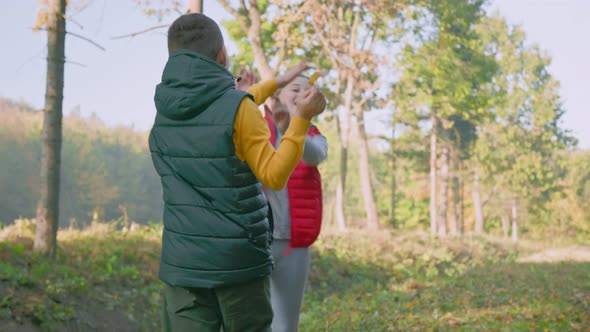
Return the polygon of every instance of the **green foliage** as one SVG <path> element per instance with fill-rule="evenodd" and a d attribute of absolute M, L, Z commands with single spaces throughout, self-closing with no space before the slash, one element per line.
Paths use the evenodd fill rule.
<path fill-rule="evenodd" d="M 324 235 L 316 246 L 309 286 L 304 302 L 300 329 L 307 331 L 374 331 L 483 330 L 494 329 L 513 330 L 547 328 L 551 330 L 568 330 L 583 326 L 588 314 L 571 295 L 570 285 L 590 271 L 590 265 L 583 263 L 540 264 L 518 263 L 515 259 L 521 249 L 479 239 L 470 241 L 440 242 L 423 235 L 405 233 L 395 237 L 382 234 L 356 232 L 347 236 Z M 575 290 L 584 303 L 588 303 L 588 284 Z M 569 273 L 561 274 L 561 268 Z"/>
<path fill-rule="evenodd" d="M 481 138 L 476 145 L 475 160 L 480 164 L 486 178 L 493 184 L 488 186 L 502 187 L 492 208 L 506 214 L 506 200 L 517 199 L 520 208 L 530 214 L 530 221 L 543 222 L 542 214 L 546 214 L 551 198 L 563 191 L 562 180 L 566 174 L 562 151 L 571 147 L 574 141 L 570 134 L 559 125 L 564 112 L 557 93 L 558 83 L 546 70 L 551 60 L 535 46 L 526 45 L 524 32 L 518 28 L 509 26 L 502 17 L 488 17 L 479 28 L 480 34 L 488 52 L 493 52 L 500 69 L 493 81 L 487 88 L 494 97 L 494 106 L 489 110 L 494 119 L 483 124 L 480 133 Z"/>
<path fill-rule="evenodd" d="M 324 230 L 319 240 L 312 248 L 313 261 L 301 316 L 300 330 L 311 331 L 461 330 L 518 330 L 541 329 L 578 331 L 590 317 L 586 309 L 590 304 L 590 284 L 586 281 L 590 265 L 582 262 L 544 263 L 521 259 L 546 244 L 534 243 L 518 246 L 484 238 L 460 239 L 453 241 L 439 241 L 419 232 L 402 232 L 393 234 L 386 231 L 371 232 L 358 230 L 338 235 Z M 160 295 L 161 283 L 157 278 L 160 246 L 161 226 L 147 226 L 131 231 L 118 231 L 114 224 L 95 223 L 83 231 L 71 230 L 60 231 L 58 238 L 61 244 L 56 261 L 32 254 L 32 236 L 0 242 L 0 320 L 31 321 L 46 330 L 62 330 L 73 320 L 86 325 L 88 317 L 98 316 L 123 319 L 107 323 L 105 329 L 112 330 L 124 324 L 142 331 L 154 331 L 160 328 Z M 586 259 L 590 259 L 590 249 L 586 249 Z"/>
<path fill-rule="evenodd" d="M 399 194 L 396 203 L 396 211 L 395 209 L 396 220 L 394 225 L 400 228 L 404 228 L 415 229 L 415 228 L 422 229 L 426 226 L 429 221 L 428 209 L 429 201 L 424 199 L 420 200 L 409 197 L 407 198 Z"/>
<path fill-rule="evenodd" d="M 107 220 L 120 218 L 124 215 L 122 209 L 126 210 L 130 219 L 144 222 L 161 219 L 161 186 L 152 165 L 147 147 L 145 134 L 136 132 L 128 128 L 108 128 L 95 117 L 84 119 L 75 112 L 64 118 L 64 140 L 62 150 L 62 166 L 60 212 L 60 226 L 82 226 L 88 223 L 96 212 L 99 219 Z M 0 188 L 10 188 L 10 194 L 4 195 L 0 202 L 0 219 L 11 222 L 20 217 L 34 217 L 38 196 L 37 187 L 40 169 L 40 138 L 41 114 L 25 104 L 18 104 L 2 99 L 0 103 L 0 157 L 3 161 L 3 171 L 0 175 Z"/>
<path fill-rule="evenodd" d="M 104 310 L 121 310 L 127 313 L 125 317 L 136 317 L 137 322 L 128 322 L 135 325 L 138 330 L 155 330 L 159 325 L 159 299 L 160 283 L 157 278 L 158 257 L 160 243 L 161 225 L 150 228 L 140 228 L 131 232 L 115 231 L 116 223 L 104 224 L 95 223 L 83 232 L 74 230 L 60 231 L 58 238 L 60 245 L 56 261 L 32 253 L 32 237 L 16 237 L 18 225 L 4 229 L 5 234 L 14 234 L 16 239 L 0 243 L 0 313 L 0 319 L 27 320 L 48 330 L 60 330 L 72 319 L 82 320 L 104 314 Z M 102 310 L 98 315 L 95 310 Z"/>
<path fill-rule="evenodd" d="M 268 65 L 272 66 L 272 70 L 277 73 L 304 59 L 309 59 L 320 68 L 325 68 L 326 61 L 322 61 L 318 55 L 319 51 L 311 39 L 307 38 L 309 29 L 308 23 L 303 20 L 300 13 L 303 5 L 301 1 L 280 2 L 276 1 L 258 0 L 256 4 L 257 10 L 260 14 L 260 33 L 255 37 L 260 39 L 260 43 Z M 249 24 L 255 19 L 251 17 L 250 4 L 244 3 L 245 8 L 240 5 L 235 7 L 238 16 L 230 20 L 225 20 L 221 22 L 227 30 L 230 37 L 236 44 L 238 49 L 237 53 L 231 55 L 230 70 L 236 73 L 243 67 L 247 67 L 254 71 L 259 69 L 260 64 L 255 64 L 252 42 L 253 35 L 249 35 Z"/>
<path fill-rule="evenodd" d="M 252 67 L 254 62 L 254 57 L 251 50 L 250 45 L 247 39 L 246 31 L 243 30 L 241 26 L 237 20 L 225 20 L 221 23 L 227 30 L 232 39 L 236 44 L 239 51 L 235 54 L 231 56 L 230 66 L 230 70 L 235 73 L 237 73 L 241 67 Z"/>
<path fill-rule="evenodd" d="M 484 1 L 470 1 L 466 0 L 456 1 L 421 1 L 421 5 L 416 7 L 417 14 L 429 17 L 433 29 L 419 31 L 418 36 L 422 42 L 416 45 L 409 43 L 402 50 L 400 60 L 397 65 L 402 71 L 400 80 L 394 85 L 393 99 L 400 111 L 396 116 L 396 121 L 412 125 L 428 119 L 431 113 L 447 122 L 443 129 L 451 131 L 448 135 L 453 143 L 466 150 L 470 142 L 475 140 L 474 128 L 480 119 L 486 117 L 487 96 L 481 92 L 481 86 L 490 81 L 496 69 L 496 64 L 493 58 L 483 53 L 478 47 L 478 37 L 474 28 L 484 13 L 482 7 Z"/>

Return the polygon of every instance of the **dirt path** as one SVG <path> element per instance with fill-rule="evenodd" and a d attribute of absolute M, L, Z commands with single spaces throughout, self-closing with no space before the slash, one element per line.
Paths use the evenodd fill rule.
<path fill-rule="evenodd" d="M 524 257 L 522 257 L 517 261 L 522 262 L 536 263 L 545 262 L 590 262 L 590 247 L 580 246 L 569 246 L 571 247 L 554 248 L 546 249 Z"/>

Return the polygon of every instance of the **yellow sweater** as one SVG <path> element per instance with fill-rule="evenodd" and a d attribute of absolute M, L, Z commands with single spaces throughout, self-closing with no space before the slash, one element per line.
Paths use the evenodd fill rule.
<path fill-rule="evenodd" d="M 249 98 L 243 99 L 237 111 L 234 123 L 234 142 L 236 149 L 236 156 L 247 163 L 254 174 L 263 185 L 272 190 L 281 190 L 286 184 L 290 175 L 302 157 L 306 134 L 310 126 L 310 121 L 296 116 L 292 118 L 288 129 L 282 138 L 278 149 L 275 149 L 269 141 L 270 135 L 267 123 L 257 106 L 261 104 L 278 90 L 276 80 L 269 80 L 251 86 L 248 91 L 254 98 L 254 102 Z"/>

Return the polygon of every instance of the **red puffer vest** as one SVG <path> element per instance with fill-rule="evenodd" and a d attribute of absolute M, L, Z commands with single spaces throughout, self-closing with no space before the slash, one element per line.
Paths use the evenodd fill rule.
<path fill-rule="evenodd" d="M 287 186 L 289 201 L 291 228 L 291 234 L 290 247 L 308 247 L 313 244 L 319 235 L 321 227 L 322 215 L 322 194 L 321 177 L 317 167 L 308 165 L 302 161 L 300 161 L 289 178 Z M 270 140 L 271 144 L 275 147 L 276 141 L 276 127 L 272 121 L 269 113 L 265 111 L 265 118 L 268 124 L 271 135 Z M 307 135 L 311 137 L 321 134 L 317 127 L 311 126 L 308 131 Z"/>

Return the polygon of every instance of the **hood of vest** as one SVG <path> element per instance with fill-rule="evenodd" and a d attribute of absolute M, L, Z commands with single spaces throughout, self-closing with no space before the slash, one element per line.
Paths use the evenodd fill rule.
<path fill-rule="evenodd" d="M 233 76 L 227 69 L 205 56 L 198 53 L 183 49 L 176 52 L 169 57 L 163 72 L 161 83 L 157 85 L 154 99 L 157 111 L 160 115 L 173 120 L 183 120 L 192 118 L 198 115 L 227 91 L 235 88 Z"/>

